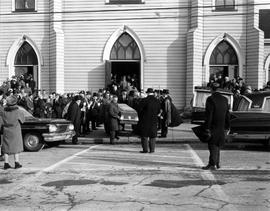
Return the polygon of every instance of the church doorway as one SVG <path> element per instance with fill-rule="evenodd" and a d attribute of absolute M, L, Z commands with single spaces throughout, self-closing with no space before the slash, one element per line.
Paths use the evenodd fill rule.
<path fill-rule="evenodd" d="M 123 81 L 127 81 L 128 85 L 129 83 L 128 88 L 135 88 L 139 90 L 141 89 L 141 56 L 140 51 L 136 42 L 127 32 L 123 32 L 114 44 L 111 50 L 110 55 L 110 60 L 106 62 L 106 86 L 110 85 L 113 83 L 120 85 Z"/>
<path fill-rule="evenodd" d="M 231 45 L 226 41 L 223 40 L 216 46 L 212 53 L 210 60 L 210 76 L 213 75 L 217 75 L 215 76 L 222 75 L 223 78 L 227 76 L 231 79 L 235 78 L 240 75 L 239 74 L 238 60 L 237 55 L 235 51 Z"/>
<path fill-rule="evenodd" d="M 15 76 L 24 76 L 24 78 L 25 82 L 30 83 L 33 89 L 38 89 L 39 72 L 38 69 L 38 61 L 37 56 L 34 50 L 31 45 L 27 42 L 25 41 L 19 49 L 16 54 L 14 63 L 15 71 Z"/>

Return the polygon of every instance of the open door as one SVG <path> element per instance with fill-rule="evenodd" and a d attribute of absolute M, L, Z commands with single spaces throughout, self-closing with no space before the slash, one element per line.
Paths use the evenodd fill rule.
<path fill-rule="evenodd" d="M 105 88 L 107 88 L 111 83 L 111 72 L 112 68 L 111 61 L 106 60 L 105 65 Z"/>

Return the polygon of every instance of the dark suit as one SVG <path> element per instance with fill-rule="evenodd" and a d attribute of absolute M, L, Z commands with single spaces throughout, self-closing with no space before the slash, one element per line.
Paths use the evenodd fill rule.
<path fill-rule="evenodd" d="M 207 98 L 206 105 L 206 128 L 210 130 L 211 134 L 211 138 L 208 143 L 209 153 L 210 151 L 209 164 L 210 166 L 214 166 L 219 165 L 220 159 L 220 147 L 224 145 L 225 139 L 225 129 L 229 129 L 230 125 L 230 116 L 229 109 L 228 100 L 218 92 L 214 92 L 211 96 Z"/>
<path fill-rule="evenodd" d="M 139 118 L 138 127 L 138 131 L 141 137 L 142 147 L 144 152 L 148 152 L 148 138 L 150 138 L 149 146 L 150 150 L 150 152 L 154 152 L 155 148 L 155 143 L 157 135 L 158 115 L 160 111 L 160 104 L 159 100 L 154 97 L 154 95 L 149 95 L 149 96 L 141 100 L 141 101 L 138 107 L 138 114 Z"/>
<path fill-rule="evenodd" d="M 72 142 L 75 143 L 79 142 L 78 141 L 78 139 L 77 139 L 80 133 L 81 119 L 81 110 L 79 106 L 76 102 L 77 101 L 72 101 L 69 106 L 67 114 L 67 119 L 71 121 L 73 123 L 76 134 L 73 138 Z"/>
<path fill-rule="evenodd" d="M 114 144 L 114 141 L 117 135 L 117 131 L 119 130 L 119 118 L 121 115 L 118 104 L 116 103 L 111 102 L 108 107 L 108 128 L 110 132 L 110 143 L 113 144 Z"/>

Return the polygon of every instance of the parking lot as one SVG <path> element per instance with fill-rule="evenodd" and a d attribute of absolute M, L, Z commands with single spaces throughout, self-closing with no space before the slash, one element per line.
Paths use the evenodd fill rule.
<path fill-rule="evenodd" d="M 250 145 L 228 144 L 222 152 L 222 169 L 215 171 L 201 171 L 201 166 L 207 164 L 208 158 L 207 146 L 194 139 L 186 139 L 173 143 L 163 141 L 158 142 L 156 152 L 152 154 L 140 154 L 141 147 L 138 142 L 124 142 L 116 145 L 87 143 L 87 138 L 84 138 L 79 145 L 64 144 L 54 148 L 46 148 L 39 152 L 23 152 L 21 158 L 24 168 L 17 170 L 11 169 L 6 171 L 2 170 L 3 162 L 0 163 L 0 185 L 1 189 L 0 196 L 0 210 L 261 210 L 270 210 L 270 162 L 269 151 L 260 145 Z"/>

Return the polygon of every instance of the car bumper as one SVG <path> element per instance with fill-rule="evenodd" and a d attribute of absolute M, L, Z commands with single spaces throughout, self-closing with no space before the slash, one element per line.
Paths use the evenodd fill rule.
<path fill-rule="evenodd" d="M 67 131 L 69 132 L 59 133 L 43 133 L 42 135 L 44 139 L 44 141 L 49 142 L 60 141 L 70 139 L 75 135 L 75 131 Z"/>

